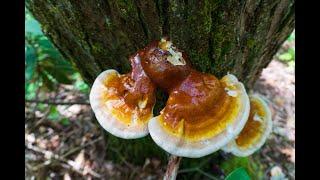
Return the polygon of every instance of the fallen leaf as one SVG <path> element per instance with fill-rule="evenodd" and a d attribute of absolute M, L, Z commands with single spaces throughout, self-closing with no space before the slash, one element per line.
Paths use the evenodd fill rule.
<path fill-rule="evenodd" d="M 84 167 L 85 159 L 84 154 L 84 150 L 81 150 L 79 154 L 77 156 L 74 161 L 76 163 L 72 166 L 74 166 L 74 168 L 78 169 L 78 170 Z"/>

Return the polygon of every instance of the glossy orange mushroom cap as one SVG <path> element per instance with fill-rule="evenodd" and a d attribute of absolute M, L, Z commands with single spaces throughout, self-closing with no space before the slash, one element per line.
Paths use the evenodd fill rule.
<path fill-rule="evenodd" d="M 170 91 L 169 98 L 165 107 L 159 116 L 152 118 L 149 123 L 149 131 L 151 136 L 156 143 L 165 150 L 170 153 L 178 156 L 194 158 L 204 156 L 212 153 L 224 146 L 238 134 L 244 126 L 249 114 L 249 100 L 243 85 L 238 81 L 236 77 L 230 74 L 219 80 L 213 75 L 201 73 L 193 70 L 184 81 Z"/>
<path fill-rule="evenodd" d="M 153 117 L 153 107 L 155 103 L 155 86 L 143 70 L 141 63 L 140 56 L 137 54 L 130 58 L 132 68 L 132 72 L 127 74 L 121 75 L 116 70 L 107 70 L 103 72 L 98 76 L 93 85 L 90 94 L 90 103 L 98 121 L 103 126 L 105 130 L 118 137 L 129 139 L 142 137 L 148 134 L 147 122 Z"/>
<path fill-rule="evenodd" d="M 192 69 L 187 57 L 184 53 L 173 46 L 170 41 L 162 39 L 161 41 L 155 41 L 153 42 L 141 51 L 138 53 L 141 57 L 141 63 L 144 70 L 150 79 L 159 87 L 163 89 L 168 90 L 174 85 L 178 84 L 188 76 Z"/>

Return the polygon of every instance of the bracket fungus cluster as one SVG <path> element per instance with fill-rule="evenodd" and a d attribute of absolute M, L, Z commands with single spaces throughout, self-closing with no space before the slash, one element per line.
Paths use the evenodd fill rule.
<path fill-rule="evenodd" d="M 129 74 L 120 75 L 116 70 L 108 70 L 101 73 L 94 82 L 90 94 L 90 102 L 97 119 L 104 129 L 116 136 L 127 139 L 139 138 L 150 134 L 155 143 L 169 153 L 177 156 L 195 158 L 207 155 L 221 149 L 239 156 L 248 156 L 262 146 L 271 130 L 271 117 L 269 109 L 263 100 L 255 95 L 249 97 L 242 83 L 233 74 L 228 74 L 220 79 L 211 74 L 203 73 L 193 69 L 185 53 L 174 47 L 168 39 L 161 39 L 152 43 L 129 58 L 131 62 L 132 70 Z M 160 88 L 168 93 L 169 97 L 164 108 L 157 117 L 153 117 L 153 107 L 155 103 L 155 94 L 156 88 Z"/>

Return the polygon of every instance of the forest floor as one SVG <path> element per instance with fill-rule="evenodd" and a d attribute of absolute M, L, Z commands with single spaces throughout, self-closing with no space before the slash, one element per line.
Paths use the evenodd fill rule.
<path fill-rule="evenodd" d="M 267 142 L 259 152 L 258 155 L 263 163 L 267 166 L 265 172 L 272 176 L 286 177 L 289 179 L 294 179 L 295 175 L 295 81 L 294 70 L 281 62 L 273 60 L 266 69 L 264 69 L 261 76 L 254 86 L 254 91 L 264 96 L 269 100 L 269 104 L 271 107 L 273 123 L 273 132 Z"/>
<path fill-rule="evenodd" d="M 138 166 L 131 163 L 121 156 L 121 152 L 115 147 L 109 147 L 106 140 L 105 132 L 97 124 L 93 117 L 93 114 L 88 103 L 88 95 L 79 92 L 69 85 L 61 85 L 56 92 L 42 94 L 39 92 L 38 98 L 32 102 L 26 102 L 25 113 L 25 171 L 26 179 L 46 179 L 48 176 L 51 179 L 125 179 L 160 179 L 165 169 L 166 162 L 162 162 L 158 159 L 152 157 L 144 159 L 144 166 Z M 260 94 L 267 98 L 273 115 L 273 132 L 263 147 L 258 152 L 253 155 L 253 159 L 258 159 L 263 167 L 266 178 L 295 179 L 295 81 L 294 68 L 290 67 L 287 64 L 274 59 L 263 71 L 261 76 L 254 86 L 254 92 Z M 117 163 L 113 162 L 111 157 L 106 154 L 106 148 L 109 148 L 119 156 L 121 163 Z M 63 116 L 58 119 L 54 116 Z"/>

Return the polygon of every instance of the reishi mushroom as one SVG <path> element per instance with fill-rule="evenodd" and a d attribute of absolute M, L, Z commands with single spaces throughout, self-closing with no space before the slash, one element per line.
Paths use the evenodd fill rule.
<path fill-rule="evenodd" d="M 155 102 L 155 85 L 145 73 L 142 67 L 139 52 L 129 58 L 131 63 L 132 71 L 129 73 L 121 75 L 115 70 L 107 70 L 101 73 L 96 79 L 91 89 L 90 96 L 90 103 L 93 110 L 98 121 L 105 130 L 118 137 L 126 139 L 131 139 L 143 137 L 148 134 L 147 122 L 153 117 L 153 109 Z"/>
<path fill-rule="evenodd" d="M 151 119 L 148 126 L 151 137 L 159 146 L 171 154 L 178 156 L 194 158 L 204 156 L 218 150 L 238 135 L 244 126 L 248 117 L 250 108 L 249 101 L 246 91 L 242 83 L 238 81 L 234 75 L 229 74 L 225 76 L 220 80 L 213 75 L 199 72 L 191 68 L 185 55 L 172 45 L 170 41 L 162 40 L 157 44 L 148 47 L 145 54 L 146 57 L 142 56 L 142 65 L 150 78 L 161 88 L 167 90 L 169 97 L 165 107 L 160 113 L 160 115 Z M 153 69 L 157 69 L 156 73 L 148 73 L 149 71 L 154 72 Z M 175 59 L 177 63 L 172 63 L 172 59 Z M 180 60 L 185 63 L 179 63 Z M 173 67 L 176 71 L 172 71 Z M 170 83 L 173 79 L 174 83 Z"/>
<path fill-rule="evenodd" d="M 264 100 L 260 96 L 255 94 L 256 95 L 249 95 L 250 103 L 250 114 L 245 126 L 238 136 L 233 140 L 228 143 L 228 145 L 223 148 L 224 151 L 229 152 L 237 156 L 248 156 L 252 154 L 256 151 L 261 148 L 261 147 L 265 142 L 270 133 L 271 133 L 272 127 L 271 113 L 268 106 Z"/>
<path fill-rule="evenodd" d="M 145 72 L 156 85 L 156 86 L 170 92 L 170 88 L 184 80 L 190 73 L 192 69 L 190 63 L 187 59 L 186 54 L 182 52 L 173 46 L 171 42 L 165 39 L 161 39 L 161 41 L 155 41 L 151 43 L 145 48 L 140 52 L 141 60 L 141 64 Z"/>
<path fill-rule="evenodd" d="M 268 108 L 261 98 L 253 95 L 249 98 L 243 84 L 233 75 L 229 73 L 220 79 L 211 74 L 199 72 L 192 68 L 186 54 L 174 46 L 166 37 L 158 41 L 154 41 L 130 58 L 132 70 L 129 74 L 120 75 L 116 70 L 108 70 L 101 73 L 94 82 L 90 94 L 90 103 L 99 123 L 109 132 L 118 137 L 128 139 L 139 138 L 145 136 L 149 133 L 157 145 L 173 155 L 172 164 L 176 167 L 182 157 L 197 158 L 213 153 L 221 148 L 238 156 L 247 156 L 262 146 L 271 130 L 271 116 Z M 153 117 L 153 108 L 155 104 L 155 88 L 161 88 L 169 94 L 168 102 L 158 116 Z"/>

